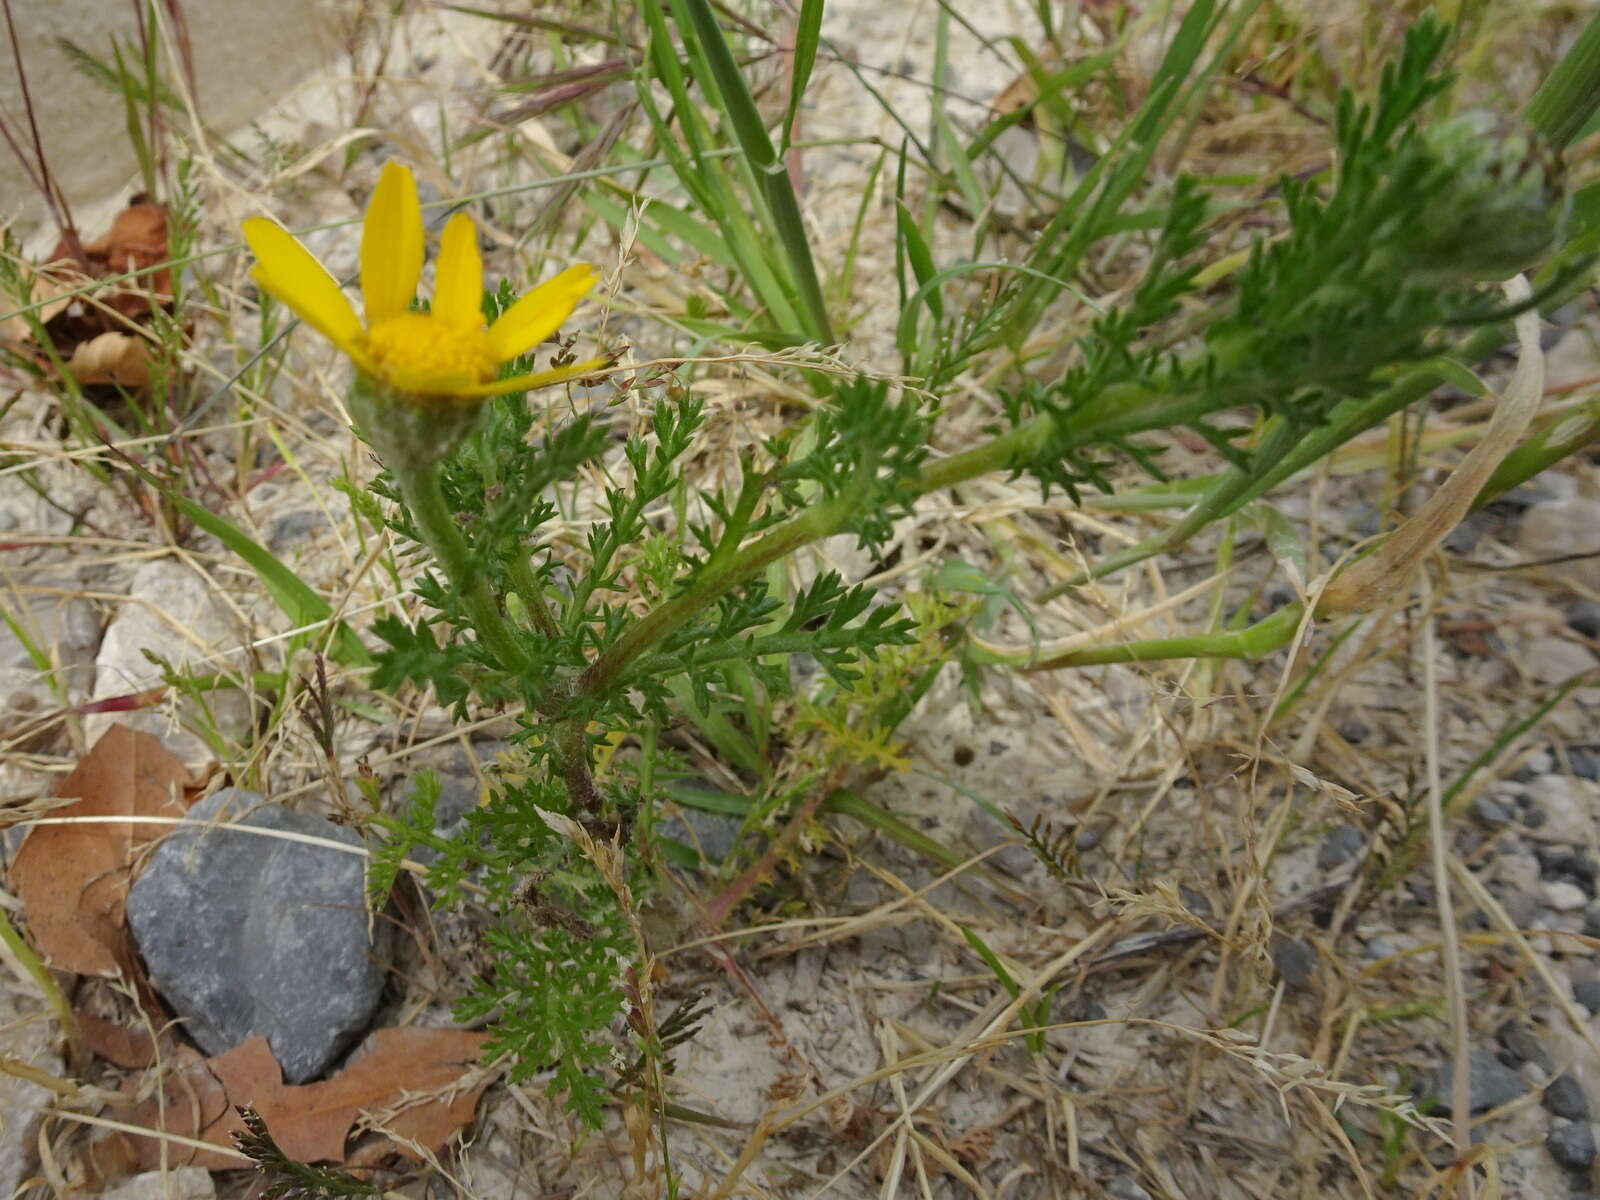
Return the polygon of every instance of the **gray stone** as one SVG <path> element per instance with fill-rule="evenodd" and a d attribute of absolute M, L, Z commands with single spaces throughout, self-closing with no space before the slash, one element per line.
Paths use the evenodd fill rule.
<path fill-rule="evenodd" d="M 679 805 L 676 810 L 663 816 L 659 825 L 660 833 L 702 853 L 709 863 L 719 863 L 732 852 L 743 823 L 740 819 L 727 815 L 707 812 Z"/>
<path fill-rule="evenodd" d="M 1502 828 L 1513 823 L 1514 818 L 1507 808 L 1494 798 L 1486 794 L 1480 794 L 1472 801 L 1471 814 L 1479 822 L 1489 828 L 1494 829 Z"/>
<path fill-rule="evenodd" d="M 268 545 L 275 550 L 280 550 L 304 540 L 316 532 L 329 526 L 327 518 L 320 510 L 302 510 L 285 514 L 273 521 L 268 534 Z"/>
<path fill-rule="evenodd" d="M 1106 1193 L 1118 1200 L 1152 1200 L 1151 1194 L 1133 1179 L 1127 1176 L 1118 1176 L 1108 1182 L 1105 1186 Z"/>
<path fill-rule="evenodd" d="M 1587 978 L 1575 982 L 1573 986 L 1573 993 L 1575 1001 L 1592 1013 L 1600 1013 L 1600 979 Z"/>
<path fill-rule="evenodd" d="M 1521 1096 L 1528 1089 L 1520 1075 L 1503 1064 L 1493 1053 L 1480 1049 L 1469 1051 L 1470 1084 L 1469 1101 L 1470 1111 L 1476 1113 L 1499 1107 Z M 1434 1073 L 1421 1097 L 1441 1109 L 1449 1109 L 1454 1076 L 1454 1059 L 1446 1059 Z"/>
<path fill-rule="evenodd" d="M 154 560 L 138 568 L 126 599 L 107 627 L 98 652 L 93 700 L 105 700 L 156 687 L 163 683 L 163 669 L 147 657 L 147 650 L 160 655 L 177 668 L 204 660 L 200 673 L 211 673 L 226 665 L 237 669 L 243 662 L 238 653 L 242 639 L 241 626 L 205 577 L 179 561 Z M 111 725 L 119 723 L 159 737 L 173 753 L 191 765 L 209 762 L 215 755 L 202 739 L 182 728 L 182 721 L 197 710 L 198 699 L 134 711 L 94 713 L 84 717 L 85 739 L 91 746 Z M 243 736 L 249 728 L 250 704 L 243 692 L 222 688 L 203 697 L 207 711 L 227 736 Z"/>
<path fill-rule="evenodd" d="M 1533 505 L 1523 515 L 1517 537 L 1517 550 L 1527 561 L 1542 561 L 1572 555 L 1600 555 L 1600 501 L 1578 498 L 1564 498 Z M 1593 591 L 1600 591 L 1600 557 L 1590 557 L 1549 567 L 1551 573 Z"/>
<path fill-rule="evenodd" d="M 1365 840 L 1359 830 L 1349 824 L 1342 824 L 1330 831 L 1319 846 L 1317 860 L 1318 869 L 1329 871 L 1354 858 L 1364 846 Z"/>
<path fill-rule="evenodd" d="M 1275 941 L 1271 949 L 1271 958 L 1278 973 L 1290 989 L 1304 987 L 1314 974 L 1317 963 L 1317 955 L 1314 947 L 1306 940 L 1295 938 L 1280 938 Z"/>
<path fill-rule="evenodd" d="M 1544 814 L 1544 822 L 1538 827 L 1541 839 L 1575 845 L 1591 845 L 1595 839 L 1594 809 L 1588 797 L 1586 784 L 1572 777 L 1558 774 L 1546 774 L 1536 777 L 1530 788 Z"/>
<path fill-rule="evenodd" d="M 1596 1158 L 1596 1143 L 1592 1125 L 1585 1120 L 1556 1127 L 1550 1132 L 1546 1144 L 1551 1156 L 1561 1165 L 1575 1171 L 1586 1171 Z"/>
<path fill-rule="evenodd" d="M 1529 639 L 1521 648 L 1518 654 L 1519 663 L 1528 676 L 1538 683 L 1550 685 L 1563 683 L 1579 673 L 1600 665 L 1600 658 L 1578 641 L 1555 635 L 1546 635 Z"/>
<path fill-rule="evenodd" d="M 1544 903 L 1557 912 L 1572 912 L 1582 909 L 1589 901 L 1589 897 L 1583 888 L 1568 881 L 1558 879 L 1543 883 L 1542 888 Z"/>
<path fill-rule="evenodd" d="M 181 828 L 163 840 L 129 893 L 126 916 L 156 987 L 182 1020 L 184 1029 L 208 1054 L 218 1054 L 256 1035 L 266 1036 L 288 1082 L 297 1084 L 320 1075 L 369 1023 L 383 987 L 384 973 L 368 931 L 362 856 L 302 842 L 244 832 L 234 826 L 290 832 L 359 847 L 357 835 L 326 820 L 267 803 L 253 793 L 230 787 L 192 807 L 191 820 L 230 822 L 210 829 Z"/>
<path fill-rule="evenodd" d="M 1583 636 L 1593 639 L 1600 639 L 1600 602 L 1586 598 L 1577 601 L 1566 610 L 1565 615 L 1568 625 Z"/>
<path fill-rule="evenodd" d="M 1585 910 L 1582 931 L 1587 936 L 1600 938 L 1600 903 L 1588 905 Z"/>
<path fill-rule="evenodd" d="M 1590 1113 L 1590 1105 L 1586 1094 L 1580 1082 L 1570 1073 L 1564 1073 L 1550 1082 L 1543 1092 L 1542 1101 L 1545 1107 L 1555 1115 L 1574 1121 L 1588 1121 Z"/>
<path fill-rule="evenodd" d="M 1503 1025 L 1499 1031 L 1500 1042 L 1515 1061 L 1536 1064 L 1548 1073 L 1553 1068 L 1552 1060 L 1538 1037 L 1527 1027 L 1514 1021 L 1509 1021 Z"/>

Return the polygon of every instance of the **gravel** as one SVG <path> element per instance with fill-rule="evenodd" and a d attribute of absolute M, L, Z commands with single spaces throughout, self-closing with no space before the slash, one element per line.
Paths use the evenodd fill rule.
<path fill-rule="evenodd" d="M 1557 1116 L 1576 1121 L 1588 1121 L 1590 1113 L 1590 1104 L 1581 1083 L 1570 1073 L 1560 1075 L 1548 1084 L 1543 1092 L 1542 1101 L 1545 1107 Z"/>
<path fill-rule="evenodd" d="M 1596 1158 L 1596 1144 L 1593 1126 L 1587 1121 L 1569 1123 L 1558 1126 L 1549 1133 L 1546 1144 L 1551 1156 L 1561 1165 L 1575 1171 L 1586 1171 Z"/>

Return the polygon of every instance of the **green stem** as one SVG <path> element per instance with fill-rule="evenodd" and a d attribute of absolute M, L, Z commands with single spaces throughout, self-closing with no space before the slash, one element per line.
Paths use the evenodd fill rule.
<path fill-rule="evenodd" d="M 1561 61 L 1546 79 L 1523 111 L 1526 118 L 1557 150 L 1565 149 L 1585 126 L 1600 106 L 1600 15 L 1596 15 Z"/>
<path fill-rule="evenodd" d="M 1174 659 L 1209 658 L 1249 659 L 1263 657 L 1291 642 L 1303 614 L 1303 606 L 1295 601 L 1253 625 L 1241 630 L 1223 630 L 1192 635 L 1090 647 L 1035 661 L 1030 653 L 1006 654 L 970 647 L 968 653 L 971 660 L 978 663 L 1013 666 L 1026 671 L 1033 671 Z"/>
<path fill-rule="evenodd" d="M 869 468 L 833 500 L 822 504 L 779 526 L 736 555 L 708 562 L 682 593 L 658 605 L 627 630 L 579 677 L 578 693 L 590 696 L 605 693 L 643 653 L 706 609 L 721 595 L 803 546 L 839 531 L 853 514 L 872 481 Z"/>
<path fill-rule="evenodd" d="M 502 669 L 520 675 L 530 665 L 506 617 L 502 614 L 486 573 L 473 564 L 471 553 L 445 500 L 436 464 L 414 464 L 396 461 L 389 464 L 418 530 L 460 598 L 476 633 Z"/>

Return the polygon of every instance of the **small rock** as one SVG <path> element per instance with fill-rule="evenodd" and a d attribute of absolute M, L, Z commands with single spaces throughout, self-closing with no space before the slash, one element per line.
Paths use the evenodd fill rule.
<path fill-rule="evenodd" d="M 1365 956 L 1374 961 L 1390 957 L 1400 952 L 1401 948 L 1391 940 L 1380 936 L 1369 939 L 1365 944 L 1364 949 Z"/>
<path fill-rule="evenodd" d="M 1107 1182 L 1104 1189 L 1107 1194 L 1119 1200 L 1152 1200 L 1150 1193 L 1129 1176 L 1119 1176 Z"/>
<path fill-rule="evenodd" d="M 1546 818 L 1539 827 L 1544 840 L 1574 845 L 1588 845 L 1594 842 L 1594 815 L 1581 781 L 1565 775 L 1548 774 L 1537 777 L 1531 787 Z"/>
<path fill-rule="evenodd" d="M 1573 775 L 1592 782 L 1600 780 L 1600 748 L 1586 745 L 1567 747 L 1567 760 Z"/>
<path fill-rule="evenodd" d="M 280 550 L 305 539 L 318 530 L 328 527 L 327 517 L 320 510 L 302 510 L 285 514 L 273 521 L 268 533 L 268 544 L 275 550 Z"/>
<path fill-rule="evenodd" d="M 1338 730 L 1340 736 L 1353 745 L 1363 744 L 1371 735 L 1370 729 L 1366 723 L 1358 718 L 1349 718 L 1341 723 Z"/>
<path fill-rule="evenodd" d="M 1593 639 L 1600 639 L 1600 602 L 1585 598 L 1577 601 L 1566 609 L 1565 616 L 1568 625 L 1583 636 Z"/>
<path fill-rule="evenodd" d="M 1490 514 L 1480 512 L 1470 515 L 1447 534 L 1442 543 L 1445 549 L 1455 554 L 1465 555 L 1474 550 L 1493 518 Z"/>
<path fill-rule="evenodd" d="M 1543 1105 L 1554 1115 L 1575 1121 L 1588 1121 L 1590 1112 L 1589 1102 L 1583 1087 L 1571 1073 L 1563 1073 L 1546 1086 L 1542 1098 Z"/>
<path fill-rule="evenodd" d="M 1552 1068 L 1552 1060 L 1540 1039 L 1535 1036 L 1527 1026 L 1515 1021 L 1507 1021 L 1498 1032 L 1499 1041 L 1513 1061 L 1512 1065 L 1525 1062 L 1538 1064 L 1548 1073 Z"/>
<path fill-rule="evenodd" d="M 665 815 L 659 823 L 659 833 L 682 843 L 702 854 L 710 864 L 720 863 L 733 851 L 743 824 L 742 820 L 725 814 L 707 812 L 680 805 L 676 812 Z"/>
<path fill-rule="evenodd" d="M 1522 668 L 1530 678 L 1539 683 L 1551 685 L 1563 683 L 1575 675 L 1600 665 L 1600 659 L 1591 650 L 1575 641 L 1556 635 L 1548 635 L 1529 639 L 1522 647 L 1518 656 Z"/>
<path fill-rule="evenodd" d="M 210 1200 L 216 1193 L 210 1171 L 203 1167 L 188 1166 L 144 1173 L 130 1177 L 100 1193 L 100 1200 Z"/>
<path fill-rule="evenodd" d="M 1474 1049 L 1469 1052 L 1470 1083 L 1469 1104 L 1471 1112 L 1476 1113 L 1499 1107 L 1521 1096 L 1527 1089 L 1519 1074 L 1502 1064 L 1495 1055 L 1485 1050 Z M 1454 1059 L 1446 1059 L 1434 1073 L 1422 1094 L 1423 1099 L 1431 1102 L 1439 1109 L 1449 1109 L 1454 1070 Z"/>
<path fill-rule="evenodd" d="M 1588 905 L 1585 910 L 1582 931 L 1586 936 L 1600 938 L 1600 903 Z"/>
<path fill-rule="evenodd" d="M 1317 955 L 1314 947 L 1304 939 L 1292 938 L 1279 938 L 1274 941 L 1271 951 L 1271 957 L 1278 974 L 1290 988 L 1301 988 L 1311 979 L 1317 964 Z"/>
<path fill-rule="evenodd" d="M 182 1027 L 208 1054 L 219 1054 L 256 1035 L 265 1035 L 288 1083 L 300 1083 L 320 1075 L 371 1021 L 385 977 L 368 932 L 362 856 L 299 842 L 250 834 L 234 826 L 294 832 L 361 847 L 356 835 L 321 818 L 289 810 L 241 789 L 225 788 L 190 808 L 191 820 L 231 822 L 206 829 L 180 829 L 162 840 L 127 896 L 127 919 L 155 986 L 182 1020 Z"/>
<path fill-rule="evenodd" d="M 1600 501 L 1578 498 L 1552 500 L 1533 505 L 1523 514 L 1517 536 L 1517 549 L 1527 560 L 1538 561 L 1572 555 L 1600 556 Z M 1551 572 L 1591 591 L 1600 591 L 1600 557 L 1588 557 L 1550 567 Z"/>
<path fill-rule="evenodd" d="M 1543 900 L 1548 906 L 1558 912 L 1569 912 L 1583 909 L 1590 899 L 1583 889 L 1575 884 L 1561 880 L 1547 882 L 1542 885 Z"/>
<path fill-rule="evenodd" d="M 146 656 L 147 651 L 157 652 L 178 668 L 192 660 L 221 655 L 220 662 L 238 665 L 244 661 L 236 656 L 242 641 L 240 624 L 214 593 L 212 584 L 196 571 L 177 561 L 154 560 L 138 568 L 127 598 L 108 625 L 100 645 L 92 700 L 106 700 L 162 685 L 163 669 Z M 91 745 L 113 724 L 120 723 L 157 736 L 179 757 L 190 764 L 206 763 L 215 755 L 202 739 L 180 728 L 178 717 L 167 705 L 130 712 L 92 713 L 84 718 L 85 741 Z M 204 699 L 211 718 L 229 736 L 242 736 L 249 726 L 250 703 L 243 692 L 227 689 L 208 693 Z"/>
<path fill-rule="evenodd" d="M 1546 1145 L 1551 1155 L 1560 1165 L 1575 1171 L 1586 1171 L 1596 1158 L 1596 1143 L 1593 1128 L 1586 1120 L 1560 1126 L 1552 1130 L 1547 1139 Z"/>
<path fill-rule="evenodd" d="M 1471 810 L 1472 817 L 1490 829 L 1502 828 L 1513 823 L 1514 819 L 1510 811 L 1497 800 L 1487 794 L 1480 794 L 1472 801 Z"/>
<path fill-rule="evenodd" d="M 1330 871 L 1355 857 L 1365 845 L 1365 839 L 1358 829 L 1348 824 L 1342 824 L 1330 831 L 1319 847 L 1317 855 L 1317 866 L 1324 871 Z"/>
<path fill-rule="evenodd" d="M 1574 1000 L 1592 1013 L 1600 1013 L 1600 979 L 1589 978 L 1575 982 L 1573 986 Z"/>

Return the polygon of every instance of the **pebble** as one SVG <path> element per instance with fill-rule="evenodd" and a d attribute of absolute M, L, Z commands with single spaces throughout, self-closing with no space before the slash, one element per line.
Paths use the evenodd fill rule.
<path fill-rule="evenodd" d="M 1355 857 L 1365 845 L 1365 839 L 1358 829 L 1348 824 L 1341 824 L 1329 832 L 1319 847 L 1317 855 L 1317 866 L 1324 871 L 1330 871 Z"/>
<path fill-rule="evenodd" d="M 1584 636 L 1593 639 L 1600 639 L 1600 602 L 1584 597 L 1571 605 L 1565 612 L 1565 618 L 1569 626 Z"/>
<path fill-rule="evenodd" d="M 1566 752 L 1568 761 L 1572 774 L 1579 778 L 1591 781 L 1600 780 L 1600 748 L 1592 745 L 1569 746 Z"/>
<path fill-rule="evenodd" d="M 1352 745 L 1358 745 L 1366 742 L 1371 735 L 1371 731 L 1368 725 L 1358 718 L 1349 718 L 1341 723 L 1338 731 L 1341 737 Z"/>
<path fill-rule="evenodd" d="M 1271 950 L 1271 958 L 1278 973 L 1288 987 L 1295 989 L 1303 987 L 1313 976 L 1317 963 L 1316 949 L 1307 940 L 1296 938 L 1280 938 L 1275 940 Z"/>
<path fill-rule="evenodd" d="M 1600 903 L 1594 903 L 1585 908 L 1582 931 L 1586 936 L 1600 938 Z"/>
<path fill-rule="evenodd" d="M 1573 992 L 1574 1000 L 1592 1013 L 1600 1013 L 1600 979 L 1589 978 L 1575 982 L 1573 986 Z"/>
<path fill-rule="evenodd" d="M 1540 1039 L 1534 1035 L 1528 1027 L 1516 1021 L 1506 1021 L 1498 1032 L 1499 1039 L 1507 1054 L 1517 1063 L 1535 1063 L 1548 1072 L 1552 1069 L 1552 1061 Z"/>
<path fill-rule="evenodd" d="M 1529 639 L 1520 649 L 1518 656 L 1522 668 L 1530 678 L 1539 683 L 1549 685 L 1561 684 L 1579 673 L 1600 665 L 1600 657 L 1579 642 L 1555 635 L 1546 635 Z"/>
<path fill-rule="evenodd" d="M 1583 909 L 1589 902 L 1589 897 L 1583 888 L 1573 883 L 1562 880 L 1557 880 L 1543 883 L 1542 888 L 1544 902 L 1551 908 L 1558 912 L 1569 912 Z"/>
<path fill-rule="evenodd" d="M 1572 555 L 1600 555 L 1600 501 L 1580 498 L 1563 498 L 1534 504 L 1523 513 L 1517 535 L 1517 550 L 1527 561 L 1538 561 Z M 1590 557 L 1551 566 L 1549 572 L 1592 591 L 1600 591 L 1600 557 Z"/>
<path fill-rule="evenodd" d="M 1546 1144 L 1551 1156 L 1561 1165 L 1575 1171 L 1586 1171 L 1596 1158 L 1596 1143 L 1592 1125 L 1587 1120 L 1558 1126 L 1550 1132 Z"/>
<path fill-rule="evenodd" d="M 1108 1182 L 1105 1186 L 1106 1193 L 1118 1200 L 1152 1200 L 1151 1194 L 1134 1180 L 1126 1176 L 1119 1176 Z"/>
<path fill-rule="evenodd" d="M 1544 840 L 1577 845 L 1588 845 L 1594 841 L 1594 817 L 1581 783 L 1568 775 L 1544 774 L 1537 777 L 1529 787 L 1537 799 L 1545 817 L 1539 831 Z"/>
<path fill-rule="evenodd" d="M 1491 829 L 1503 828 L 1513 823 L 1514 818 L 1511 812 L 1497 800 L 1486 794 L 1480 794 L 1472 801 L 1471 812 L 1474 819 Z"/>
<path fill-rule="evenodd" d="M 1557 1116 L 1576 1121 L 1588 1121 L 1590 1113 L 1590 1105 L 1586 1094 L 1580 1082 L 1571 1073 L 1563 1073 L 1548 1084 L 1543 1092 L 1542 1101 L 1545 1107 Z"/>
<path fill-rule="evenodd" d="M 182 1020 L 182 1029 L 209 1054 L 219 1054 L 254 1036 L 265 1035 L 288 1083 L 301 1083 L 320 1075 L 370 1023 L 383 989 L 384 971 L 368 931 L 362 856 L 300 842 L 252 835 L 225 824 L 206 829 L 180 829 L 163 839 L 129 893 L 126 907 L 129 924 L 157 989 Z M 189 818 L 307 835 L 360 847 L 357 835 L 316 816 L 295 812 L 242 789 L 226 788 L 191 807 Z"/>
<path fill-rule="evenodd" d="M 209 580 L 178 561 L 159 559 L 144 564 L 135 574 L 127 597 L 106 628 L 97 656 L 92 700 L 106 700 L 162 685 L 163 669 L 147 657 L 147 650 L 161 654 L 176 667 L 218 652 L 237 652 L 244 632 Z M 215 757 L 215 751 L 198 736 L 180 727 L 170 706 L 164 705 L 131 712 L 91 713 L 83 718 L 86 744 L 94 744 L 110 725 L 120 723 L 158 737 L 179 757 L 189 764 L 206 763 Z M 204 695 L 205 710 L 226 736 L 242 736 L 249 729 L 250 703 L 243 692 L 224 688 Z M 195 711 L 200 700 L 185 700 L 184 711 Z M 221 660 L 236 667 L 242 661 L 235 655 Z"/>
<path fill-rule="evenodd" d="M 1499 1107 L 1521 1096 L 1528 1089 L 1520 1075 L 1505 1065 L 1491 1052 L 1480 1048 L 1469 1051 L 1470 1083 L 1469 1105 L 1472 1112 L 1476 1113 Z M 1454 1074 L 1454 1059 L 1447 1058 L 1434 1072 L 1422 1095 L 1424 1100 L 1430 1100 L 1442 1110 L 1449 1107 Z"/>

